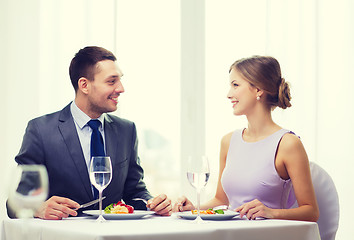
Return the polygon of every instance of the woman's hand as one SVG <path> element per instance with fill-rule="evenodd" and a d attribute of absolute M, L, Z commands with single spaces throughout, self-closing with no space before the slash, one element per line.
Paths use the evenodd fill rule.
<path fill-rule="evenodd" d="M 239 212 L 241 218 L 245 215 L 249 220 L 253 220 L 257 218 L 257 217 L 268 218 L 274 218 L 273 213 L 274 209 L 269 208 L 267 207 L 261 202 L 257 199 L 256 199 L 252 201 L 244 204 L 241 206 L 235 209 L 235 211 Z"/>
<path fill-rule="evenodd" d="M 190 201 L 184 196 L 183 196 L 179 198 L 178 199 L 173 208 L 173 212 L 179 212 L 191 210 L 195 209 L 195 208 L 191 201 Z"/>

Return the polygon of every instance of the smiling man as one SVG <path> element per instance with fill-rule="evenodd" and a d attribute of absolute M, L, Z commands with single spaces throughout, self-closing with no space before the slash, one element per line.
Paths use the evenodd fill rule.
<path fill-rule="evenodd" d="M 75 91 L 75 100 L 60 111 L 31 120 L 28 124 L 20 151 L 15 159 L 18 164 L 41 164 L 45 166 L 48 172 L 49 182 L 49 194 L 48 199 L 35 214 L 36 217 L 47 219 L 60 219 L 70 216 L 81 215 L 82 209 L 76 210 L 80 205 L 95 199 L 94 194 L 94 189 L 90 183 L 88 169 L 91 156 L 91 138 L 92 130 L 88 123 L 92 120 L 99 123 L 98 129 L 102 137 L 104 155 L 111 157 L 113 172 L 112 181 L 102 194 L 107 197 L 103 200 L 103 207 L 122 200 L 138 209 L 147 207 L 161 215 L 170 215 L 172 209 L 170 200 L 163 194 L 153 198 L 147 189 L 143 179 L 143 172 L 137 152 L 137 140 L 135 124 L 132 122 L 107 113 L 116 111 L 119 95 L 125 91 L 121 81 L 123 74 L 116 62 L 116 57 L 109 51 L 103 48 L 91 46 L 81 49 L 72 60 L 69 69 L 71 81 Z M 16 216 L 15 210 L 7 203 L 8 214 L 11 218 Z M 134 198 L 142 198 L 148 200 L 147 206 L 132 200 Z M 97 204 L 86 209 L 97 209 Z"/>

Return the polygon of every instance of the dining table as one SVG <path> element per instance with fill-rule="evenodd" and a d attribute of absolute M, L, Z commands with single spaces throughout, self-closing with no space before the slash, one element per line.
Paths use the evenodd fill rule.
<path fill-rule="evenodd" d="M 160 216 L 152 214 L 137 218 L 117 219 L 110 219 L 101 223 L 96 221 L 96 216 L 71 217 L 60 220 L 44 220 L 36 218 L 26 219 L 3 219 L 2 224 L 1 240 L 6 240 L 60 240 L 149 240 L 158 240 L 162 239 L 175 240 L 232 240 L 253 240 L 257 239 L 266 240 L 320 240 L 318 225 L 314 222 L 269 219 L 249 220 L 247 218 L 236 216 L 230 219 L 224 220 L 205 220 L 201 223 L 196 223 L 192 220 L 182 217 L 176 213 L 169 216 Z"/>

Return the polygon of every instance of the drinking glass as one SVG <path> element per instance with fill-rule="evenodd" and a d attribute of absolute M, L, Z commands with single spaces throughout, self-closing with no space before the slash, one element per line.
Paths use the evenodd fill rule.
<path fill-rule="evenodd" d="M 21 239 L 28 239 L 28 230 L 29 218 L 33 218 L 35 213 L 47 198 L 48 192 L 48 176 L 46 168 L 42 165 L 18 165 L 14 170 L 11 175 L 11 180 L 9 186 L 8 204 L 15 214 L 22 222 L 22 227 L 20 231 Z"/>
<path fill-rule="evenodd" d="M 102 222 L 106 221 L 102 215 L 102 193 L 105 188 L 110 184 L 112 177 L 112 167 L 111 160 L 109 156 L 93 156 L 90 163 L 89 173 L 91 184 L 98 190 L 99 194 L 99 216 L 97 219 L 98 222 Z"/>
<path fill-rule="evenodd" d="M 12 178 L 9 195 L 8 202 L 11 208 L 15 213 L 18 218 L 32 218 L 35 212 L 41 205 L 46 199 L 48 194 L 48 177 L 46 169 L 43 165 L 18 165 L 13 174 L 12 173 Z"/>
<path fill-rule="evenodd" d="M 202 223 L 203 221 L 201 217 L 200 216 L 200 195 L 201 191 L 207 183 L 209 179 L 210 173 L 208 158 L 206 156 L 196 157 L 194 158 L 190 156 L 188 159 L 187 168 L 187 176 L 188 180 L 192 186 L 196 189 L 197 197 L 197 216 L 194 222 L 198 223 Z"/>

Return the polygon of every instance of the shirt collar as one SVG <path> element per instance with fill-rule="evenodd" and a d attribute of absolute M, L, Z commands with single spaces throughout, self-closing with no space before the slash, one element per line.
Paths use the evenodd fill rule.
<path fill-rule="evenodd" d="M 71 110 L 72 115 L 74 119 L 74 120 L 80 128 L 81 129 L 83 129 L 91 119 L 91 118 L 80 109 L 79 108 L 76 104 L 75 101 L 73 101 L 70 108 Z M 103 129 L 104 125 L 104 115 L 106 114 L 102 114 L 99 118 L 97 118 L 101 123 L 101 129 Z"/>

